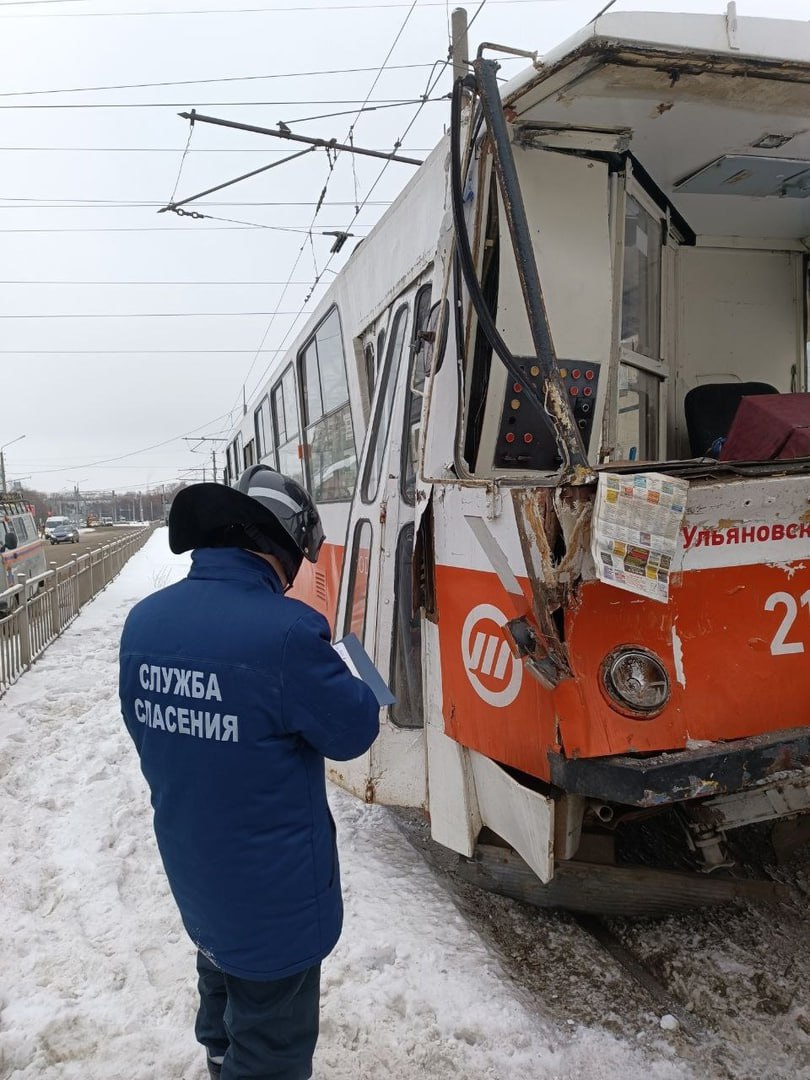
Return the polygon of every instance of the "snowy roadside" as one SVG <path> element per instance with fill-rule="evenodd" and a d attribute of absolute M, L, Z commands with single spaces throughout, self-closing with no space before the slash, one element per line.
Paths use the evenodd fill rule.
<path fill-rule="evenodd" d="M 196 996 L 193 973 L 194 949 L 185 936 L 163 876 L 153 839 L 146 788 L 117 707 L 117 645 L 126 612 L 143 595 L 185 575 L 188 559 L 170 555 L 161 528 L 33 668 L 0 700 L 0 859 L 4 920 L 0 952 L 0 1080 L 203 1080 L 202 1056 L 192 1032 Z M 317 1080 L 506 1080 L 689 1080 L 691 1069 L 669 1060 L 664 1042 L 658 1060 L 596 1028 L 560 1028 L 507 979 L 496 957 L 453 905 L 443 888 L 381 808 L 366 806 L 334 790 L 331 800 L 338 827 L 346 906 L 345 935 L 324 966 L 321 1038 L 316 1058 Z"/>

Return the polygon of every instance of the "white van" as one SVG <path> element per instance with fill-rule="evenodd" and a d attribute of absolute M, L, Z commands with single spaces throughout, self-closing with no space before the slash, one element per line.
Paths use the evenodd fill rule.
<path fill-rule="evenodd" d="M 44 539 L 51 539 L 52 533 L 55 528 L 60 525 L 65 525 L 69 523 L 69 518 L 64 516 L 55 516 L 47 518 L 44 527 Z"/>

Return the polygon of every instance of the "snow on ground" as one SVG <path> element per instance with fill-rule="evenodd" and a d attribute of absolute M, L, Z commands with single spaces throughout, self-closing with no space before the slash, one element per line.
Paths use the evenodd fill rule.
<path fill-rule="evenodd" d="M 194 949 L 184 933 L 163 876 L 153 838 L 146 786 L 119 714 L 117 694 L 117 645 L 126 612 L 140 597 L 185 575 L 188 558 L 169 555 L 163 528 L 0 702 L 0 868 L 3 932 L 0 936 L 0 1079 L 13 1080 L 204 1080 L 203 1056 L 192 1035 L 195 1008 Z M 664 1040 L 657 1059 L 597 1028 L 560 1025 L 505 975 L 496 956 L 460 914 L 435 876 L 403 837 L 384 809 L 366 806 L 335 790 L 331 798 L 338 827 L 347 918 L 341 943 L 324 965 L 321 1037 L 316 1058 L 315 1080 L 505 1080 L 688 1080 L 694 1073 L 669 1059 Z"/>

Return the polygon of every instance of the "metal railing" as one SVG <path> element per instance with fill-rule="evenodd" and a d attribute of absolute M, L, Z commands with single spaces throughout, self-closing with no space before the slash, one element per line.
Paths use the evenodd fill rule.
<path fill-rule="evenodd" d="M 85 554 L 73 557 L 68 563 L 61 566 L 51 563 L 51 569 L 31 579 L 24 574 L 17 575 L 17 584 L 0 593 L 0 697 L 25 672 L 76 617 L 84 606 L 116 577 L 130 557 L 144 545 L 154 529 L 146 527 Z"/>

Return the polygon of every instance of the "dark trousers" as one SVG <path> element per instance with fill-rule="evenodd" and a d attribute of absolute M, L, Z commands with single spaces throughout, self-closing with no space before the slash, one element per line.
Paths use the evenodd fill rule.
<path fill-rule="evenodd" d="M 195 1027 L 196 1037 L 214 1060 L 222 1059 L 221 1080 L 308 1080 L 312 1072 L 312 1059 L 318 1036 L 319 1024 L 320 964 L 283 979 L 265 982 L 250 981 L 224 973 L 198 951 L 197 964 L 200 1004 Z"/>

